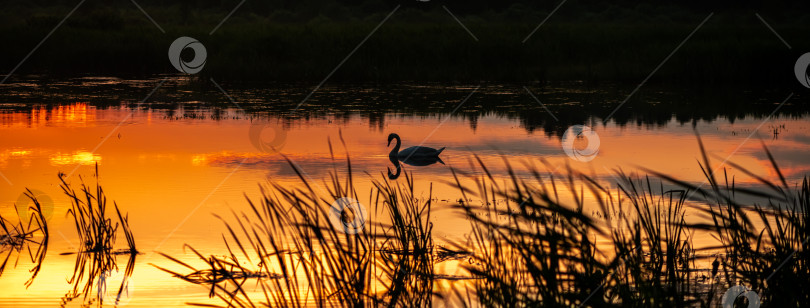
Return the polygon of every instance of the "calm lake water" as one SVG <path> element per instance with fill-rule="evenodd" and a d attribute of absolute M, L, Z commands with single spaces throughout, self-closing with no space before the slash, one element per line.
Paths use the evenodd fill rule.
<path fill-rule="evenodd" d="M 696 184 L 703 181 L 696 130 L 716 163 L 728 159 L 767 179 L 778 179 L 761 147 L 769 147 L 789 181 L 796 182 L 810 171 L 810 121 L 804 108 L 807 99 L 787 90 L 754 92 L 738 89 L 696 92 L 654 87 L 637 93 L 613 114 L 635 86 L 588 87 L 577 83 L 553 86 L 492 85 L 334 85 L 319 89 L 296 110 L 312 89 L 311 85 L 232 85 L 167 77 L 133 80 L 97 77 L 56 81 L 40 79 L 5 85 L 0 103 L 0 215 L 16 220 L 15 206 L 26 187 L 39 192 L 54 202 L 49 222 L 51 238 L 41 272 L 27 289 L 25 283 L 31 276 L 28 252 L 8 252 L 12 259 L 0 278 L 0 306 L 56 306 L 68 292 L 76 256 L 61 254 L 79 250 L 78 237 L 71 218 L 65 215 L 71 204 L 59 187 L 58 172 L 68 173 L 70 182 L 78 183 L 80 176 L 91 184 L 96 163 L 106 195 L 127 213 L 140 253 L 135 260 L 128 306 L 160 307 L 185 306 L 186 302 L 219 303 L 208 298 L 208 288 L 186 283 L 156 268 L 150 264 L 177 269 L 176 265 L 155 252 L 162 252 L 190 262 L 200 262 L 182 246 L 187 243 L 202 251 L 219 255 L 226 252 L 220 236 L 227 230 L 213 214 L 226 217 L 247 207 L 246 197 L 259 198 L 259 184 L 271 181 L 293 186 L 301 183 L 282 155 L 289 157 L 320 190 L 332 167 L 345 170 L 346 151 L 351 159 L 356 185 L 361 195 L 394 167 L 388 159 L 387 135 L 397 132 L 404 147 L 419 145 L 445 149 L 441 156 L 443 162 L 426 166 L 404 166 L 403 172 L 412 172 L 419 196 L 427 197 L 431 183 L 436 204 L 432 212 L 436 242 L 463 241 L 471 223 L 449 207 L 461 197 L 458 189 L 446 183 L 453 181 L 451 168 L 469 173 L 476 154 L 497 178 L 509 178 L 503 160 L 508 158 L 522 178 L 530 176 L 523 164 L 542 166 L 545 159 L 552 172 L 561 173 L 567 166 L 593 176 L 606 186 L 615 187 L 614 168 L 632 172 L 643 166 Z M 599 137 L 598 153 L 589 163 L 570 158 L 563 149 L 561 137 L 570 125 L 588 125 Z M 437 264 L 437 271 L 451 275 L 463 275 L 457 263 Z M 755 180 L 737 173 L 736 185 L 755 186 Z M 588 140 L 577 138 L 572 146 L 581 150 L 588 145 Z M 122 272 L 128 256 L 118 256 L 118 267 Z M 81 296 L 66 305 L 79 306 L 83 301 Z M 122 279 L 115 272 L 109 279 Z M 261 144 L 276 146 L 277 152 Z"/>

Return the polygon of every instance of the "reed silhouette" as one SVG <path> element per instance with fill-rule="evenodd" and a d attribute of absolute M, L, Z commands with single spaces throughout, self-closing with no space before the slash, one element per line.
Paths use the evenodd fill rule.
<path fill-rule="evenodd" d="M 131 297 L 129 284 L 129 280 L 134 270 L 136 257 L 139 253 L 136 248 L 134 235 L 129 225 L 128 215 L 122 214 L 117 204 L 113 202 L 116 212 L 118 221 L 113 224 L 113 218 L 108 217 L 106 212 L 108 201 L 99 180 L 98 166 L 96 163 L 95 170 L 96 185 L 93 187 L 86 185 L 80 175 L 79 191 L 75 190 L 65 174 L 59 173 L 60 187 L 65 195 L 69 197 L 72 206 L 67 213 L 73 218 L 74 224 L 81 243 L 78 252 L 66 252 L 61 255 L 77 254 L 71 278 L 67 281 L 73 286 L 62 298 L 61 306 L 63 307 L 77 298 L 82 298 L 82 305 L 89 306 L 95 304 L 100 307 L 104 305 L 104 300 L 108 298 L 107 286 L 108 278 L 119 271 L 116 259 L 120 256 L 128 257 L 120 285 L 114 299 L 116 307 L 124 296 Z M 127 247 L 116 249 L 116 239 L 118 235 L 119 227 L 126 240 Z"/>
<path fill-rule="evenodd" d="M 271 182 L 263 187 L 259 202 L 248 199 L 250 210 L 223 221 L 226 231 L 227 255 L 201 252 L 187 246 L 205 265 L 198 268 L 169 255 L 163 256 L 183 270 L 173 270 L 163 265 L 155 266 L 189 283 L 210 285 L 210 294 L 227 307 L 301 306 L 426 306 L 441 302 L 455 306 L 520 307 L 532 306 L 625 307 L 716 307 L 724 291 L 738 283 L 749 287 L 760 295 L 763 307 L 795 306 L 808 301 L 808 293 L 802 285 L 810 276 L 810 255 L 806 250 L 810 205 L 810 186 L 806 177 L 800 186 L 790 187 L 768 149 L 764 149 L 780 182 L 771 182 L 733 163 L 726 163 L 742 174 L 757 179 L 767 191 L 734 186 L 734 178 L 724 171 L 721 183 L 698 135 L 703 161 L 699 162 L 709 186 L 704 187 L 644 168 L 648 176 L 614 170 L 615 186 L 606 186 L 588 175 L 566 168 L 558 175 L 544 159 L 542 167 L 527 163 L 528 177 L 519 176 L 506 157 L 503 161 L 510 176 L 505 182 L 493 175 L 481 159 L 477 159 L 476 173 L 453 168 L 454 182 L 446 183 L 458 188 L 462 198 L 451 208 L 468 218 L 473 228 L 467 240 L 439 246 L 434 241 L 431 213 L 434 209 L 431 183 L 427 198 L 416 197 L 412 174 L 405 172 L 404 181 L 392 181 L 384 174 L 372 179 L 373 186 L 365 204 L 373 205 L 373 215 L 358 233 L 344 232 L 347 226 L 331 222 L 327 209 L 334 200 L 345 198 L 361 199 L 353 184 L 354 174 L 347 149 L 345 169 L 335 166 L 326 182 L 326 192 L 320 192 L 289 159 L 302 184 L 296 188 Z M 435 265 L 450 260 L 463 260 L 464 275 L 448 276 L 435 273 Z M 716 238 L 720 245 L 695 246 L 695 233 Z M 450 291 L 436 291 L 439 280 L 456 281 Z M 709 220 L 698 222 L 687 219 L 687 213 L 699 213 Z"/>
<path fill-rule="evenodd" d="M 68 212 L 73 218 L 76 229 L 81 242 L 82 248 L 81 252 L 103 252 L 119 254 L 129 253 L 138 254 L 132 232 L 128 222 L 128 216 L 122 215 L 117 204 L 113 202 L 117 214 L 118 222 L 113 223 L 113 220 L 106 215 L 107 205 L 107 198 L 98 180 L 98 164 L 95 169 L 96 184 L 94 189 L 85 184 L 81 176 L 79 176 L 80 183 L 78 193 L 68 182 L 64 173 L 59 173 L 60 187 L 65 194 L 69 197 L 72 205 Z M 119 226 L 124 234 L 127 244 L 127 248 L 113 251 Z"/>
<path fill-rule="evenodd" d="M 74 300 L 81 298 L 81 305 L 87 307 L 95 305 L 102 308 L 106 300 L 113 300 L 113 305 L 118 306 L 123 300 L 127 301 L 133 297 L 130 279 L 134 271 L 137 254 L 113 254 L 108 251 L 96 251 L 94 252 L 81 252 L 77 253 L 73 272 L 71 277 L 68 281 L 71 285 L 71 289 L 61 298 L 60 307 L 65 307 Z M 127 262 L 122 274 L 120 283 L 115 293 L 108 293 L 108 286 L 112 277 L 119 272 L 117 261 L 118 256 L 127 256 Z"/>
<path fill-rule="evenodd" d="M 728 166 L 759 181 L 768 191 L 738 187 L 724 169 L 722 180 L 718 179 L 698 135 L 703 160 L 700 164 L 709 185 L 704 187 L 646 169 L 653 177 L 639 177 L 616 170 L 617 185 L 615 192 L 586 175 L 568 169 L 565 175 L 544 174 L 533 168 L 534 179 L 529 181 L 518 178 L 506 161 L 512 180 L 503 187 L 488 173 L 470 181 L 476 184 L 469 186 L 457 176 L 456 184 L 467 201 L 471 196 L 491 201 L 481 206 L 461 201 L 458 206 L 473 221 L 474 231 L 470 243 L 456 243 L 474 252 L 468 270 L 484 279 L 475 281 L 474 292 L 455 291 L 462 303 L 499 307 L 542 306 L 615 307 L 716 307 L 725 290 L 739 283 L 759 293 L 762 307 L 798 306 L 807 301 L 808 292 L 798 285 L 810 276 L 807 265 L 810 258 L 806 250 L 808 235 L 808 177 L 793 189 L 788 184 L 768 149 L 763 146 L 779 179 L 778 184 L 767 180 L 736 164 L 727 162 Z M 719 241 L 719 246 L 694 247 L 694 232 L 703 232 Z M 584 215 L 585 194 L 590 194 L 600 212 L 595 218 Z M 704 214 L 709 223 L 686 221 L 686 211 Z M 516 208 L 499 208 L 492 206 L 498 198 L 506 198 Z M 567 203 L 559 198 L 558 189 L 570 191 L 574 201 Z M 713 257 L 712 268 L 697 268 L 696 263 Z M 597 246 L 591 236 L 609 240 L 611 245 Z M 756 197 L 766 202 L 759 204 L 745 197 Z M 498 216 L 510 217 L 507 223 L 496 220 Z M 486 171 L 486 166 L 479 160 L 479 167 Z"/>
<path fill-rule="evenodd" d="M 42 205 L 34 193 L 29 188 L 23 194 L 32 201 L 32 205 L 25 210 L 32 212 L 27 222 L 18 214 L 18 220 L 16 224 L 12 221 L 0 216 L 0 228 L 2 232 L 0 235 L 0 255 L 5 254 L 5 256 L 0 264 L 0 275 L 1 277 L 13 254 L 17 256 L 14 262 L 15 267 L 24 249 L 28 252 L 31 262 L 34 266 L 30 271 L 32 274 L 30 279 L 25 282 L 26 287 L 30 286 L 40 271 L 47 252 L 49 236 L 47 221 L 43 212 Z"/>
<path fill-rule="evenodd" d="M 291 161 L 290 166 L 299 174 L 303 188 L 292 188 L 271 182 L 262 188 L 263 196 L 256 202 L 249 199 L 251 212 L 235 214 L 232 221 L 223 220 L 230 236 L 225 239 L 228 249 L 227 257 L 207 256 L 188 246 L 208 267 L 199 269 L 168 255 L 163 256 L 192 272 L 186 273 L 155 266 L 187 282 L 211 285 L 210 297 L 219 297 L 226 306 L 343 306 L 352 307 L 375 306 L 426 306 L 434 302 L 433 281 L 449 277 L 435 275 L 433 269 L 437 252 L 432 239 L 430 216 L 432 198 L 422 199 L 416 198 L 412 177 L 405 172 L 405 182 L 391 182 L 385 176 L 373 182 L 375 187 L 366 204 L 373 204 L 373 213 L 386 213 L 390 223 L 372 220 L 357 232 L 346 232 L 346 222 L 335 224 L 327 215 L 335 215 L 326 210 L 334 200 L 345 198 L 361 199 L 354 188 L 352 167 L 347 151 L 346 168 L 341 171 L 336 165 L 330 174 L 325 193 L 319 193 Z M 245 290 L 244 283 L 250 279 L 254 281 L 264 298 L 251 298 Z"/>

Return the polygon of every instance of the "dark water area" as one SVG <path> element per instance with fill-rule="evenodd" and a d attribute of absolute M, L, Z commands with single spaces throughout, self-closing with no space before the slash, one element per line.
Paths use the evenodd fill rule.
<path fill-rule="evenodd" d="M 615 211 L 633 211 L 626 204 L 609 211 L 597 206 L 623 185 L 616 170 L 630 170 L 637 176 L 654 170 L 700 187 L 708 184 L 699 163 L 702 151 L 713 158 L 712 166 L 732 172 L 734 186 L 741 191 L 768 191 L 761 178 L 776 182 L 782 177 L 795 186 L 810 170 L 806 154 L 810 144 L 810 125 L 807 120 L 806 96 L 799 91 L 728 89 L 709 94 L 677 88 L 649 87 L 634 93 L 630 86 L 588 87 L 575 83 L 553 86 L 497 84 L 376 84 L 356 85 L 330 84 L 313 91 L 312 86 L 275 84 L 260 87 L 175 76 L 156 76 L 147 79 L 129 80 L 107 77 L 64 79 L 35 79 L 5 84 L 0 101 L 0 174 L 7 187 L 0 195 L 3 217 L 32 217 L 14 204 L 28 204 L 25 187 L 49 205 L 44 211 L 50 235 L 37 258 L 6 269 L 0 283 L 5 292 L 0 303 L 17 306 L 52 306 L 56 303 L 179 307 L 189 303 L 219 303 L 204 287 L 215 273 L 229 273 L 261 284 L 245 294 L 222 293 L 242 301 L 263 297 L 265 284 L 280 278 L 278 271 L 257 272 L 247 266 L 234 273 L 233 268 L 205 269 L 206 261 L 188 250 L 187 244 L 217 259 L 236 244 L 216 241 L 226 230 L 220 219 L 235 211 L 251 211 L 245 199 L 263 195 L 258 185 L 278 184 L 275 189 L 310 186 L 317 192 L 335 191 L 325 180 L 332 174 L 347 176 L 342 160 L 352 160 L 352 186 L 361 193 L 351 198 L 363 210 L 340 216 L 341 222 L 368 212 L 368 222 L 391 223 L 386 211 L 405 208 L 424 213 L 407 219 L 403 230 L 428 227 L 426 219 L 439 222 L 413 240 L 436 252 L 436 259 L 406 258 L 409 265 L 431 270 L 430 280 L 416 274 L 407 280 L 393 276 L 366 278 L 369 286 L 410 281 L 422 287 L 407 291 L 409 302 L 439 305 L 446 302 L 428 295 L 436 291 L 455 303 L 454 291 L 466 289 L 488 292 L 468 270 L 477 264 L 495 262 L 494 275 L 522 266 L 450 249 L 461 242 L 480 251 L 492 245 L 474 240 L 482 225 L 475 223 L 479 217 L 494 217 L 497 226 L 509 226 L 511 215 L 477 209 L 466 216 L 458 205 L 493 205 L 507 209 L 525 204 L 502 196 L 463 195 L 454 184 L 457 175 L 478 177 L 491 176 L 493 181 L 531 180 L 541 172 L 564 179 L 564 173 L 581 174 L 608 190 L 583 198 L 564 187 L 548 187 L 562 203 L 579 202 L 583 221 L 598 219 L 608 228 L 622 219 Z M 99 183 L 125 214 L 139 254 L 128 255 L 122 233 L 115 248 L 118 254 L 83 253 L 70 215 L 71 203 L 60 190 L 58 173 L 75 186 L 79 178 L 87 185 L 99 174 Z M 403 148 L 416 145 L 443 149 L 440 162 L 391 164 L 389 133 L 401 135 Z M 389 180 L 394 185 L 414 185 L 413 194 L 395 199 L 430 201 L 429 210 L 407 202 L 385 211 L 385 204 L 363 195 L 380 188 L 379 180 Z M 700 251 L 687 255 L 696 274 L 710 270 L 712 255 L 729 255 L 732 251 Z M 697 274 L 680 279 L 696 298 L 709 299 L 707 282 L 697 282 Z M 700 210 L 705 203 L 695 196 L 682 200 L 694 206 L 680 210 L 691 221 L 707 223 Z M 590 245 L 614 257 L 622 242 L 596 236 Z M 702 233 L 688 242 L 690 247 L 717 247 L 712 236 Z M 565 139 L 571 125 L 592 126 L 586 138 Z M 562 215 L 554 211 L 538 221 L 528 215 L 521 224 L 542 226 Z M 678 190 L 681 184 L 658 180 L 657 194 Z M 763 202 L 770 197 L 759 193 L 738 197 L 739 202 Z M 323 243 L 309 248 L 318 255 L 335 243 L 325 238 Z M 774 171 L 763 145 L 769 147 L 781 170 Z M 306 238 L 290 234 L 284 245 L 299 243 Z M 508 240 L 528 240 L 541 235 L 524 233 Z M 313 306 L 319 301 L 303 295 L 299 300 Z M 610 263 L 589 258 L 592 267 Z M 177 260 L 196 269 L 189 274 Z M 18 256 L 14 249 L 6 250 L 8 258 Z M 390 255 L 391 247 L 373 251 Z M 100 292 L 96 287 L 101 280 L 108 282 Z M 115 217 L 111 206 L 103 216 Z M 321 204 L 301 211 L 319 211 Z M 42 269 L 31 278 L 31 267 Z M 582 273 L 588 282 L 599 279 Z M 597 152 L 587 153 L 595 143 Z M 354 255 L 365 251 L 342 252 Z"/>
<path fill-rule="evenodd" d="M 723 87 L 714 89 L 650 86 L 636 92 L 630 84 L 593 87 L 578 83 L 565 83 L 550 85 L 483 83 L 477 84 L 332 84 L 316 89 L 306 84 L 222 83 L 228 90 L 226 95 L 217 88 L 218 81 L 177 78 L 167 76 L 136 80 L 125 80 L 113 77 L 88 77 L 75 79 L 39 80 L 24 81 L 3 85 L 3 111 L 26 112 L 33 105 L 51 108 L 67 102 L 87 103 L 101 109 L 124 106 L 164 110 L 166 117 L 196 117 L 208 112 L 216 119 L 220 110 L 237 107 L 248 117 L 280 118 L 290 123 L 298 119 L 331 117 L 348 119 L 355 115 L 369 120 L 369 125 L 383 129 L 387 118 L 402 116 L 417 117 L 449 116 L 465 120 L 475 131 L 479 118 L 487 116 L 497 116 L 517 121 L 528 132 L 540 131 L 546 135 L 560 137 L 569 126 L 590 121 L 614 122 L 619 126 L 663 126 L 672 121 L 682 125 L 702 121 L 714 121 L 721 118 L 733 124 L 738 119 L 759 119 L 770 116 L 804 118 L 808 112 L 806 95 L 789 88 L 752 89 Z M 153 93 L 152 89 L 166 78 L 171 78 Z M 183 114 L 175 113 L 182 106 Z"/>

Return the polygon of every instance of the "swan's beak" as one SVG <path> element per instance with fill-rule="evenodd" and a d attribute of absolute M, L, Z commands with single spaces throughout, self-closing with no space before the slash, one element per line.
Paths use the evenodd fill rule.
<path fill-rule="evenodd" d="M 388 142 L 387 146 L 390 146 L 390 144 L 392 140 L 390 137 L 388 140 Z"/>

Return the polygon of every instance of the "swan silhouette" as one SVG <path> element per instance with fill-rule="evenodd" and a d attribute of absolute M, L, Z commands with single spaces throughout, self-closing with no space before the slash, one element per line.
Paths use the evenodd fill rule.
<path fill-rule="evenodd" d="M 414 166 L 425 166 L 433 164 L 437 162 L 444 163 L 439 156 L 446 147 L 437 150 L 433 148 L 421 146 L 413 146 L 400 151 L 401 143 L 401 139 L 397 133 L 391 133 L 388 137 L 388 146 L 390 146 L 392 140 L 396 140 L 395 146 L 389 154 L 389 158 L 392 162 L 401 161 L 406 164 Z M 395 165 L 399 166 L 396 162 Z"/>

